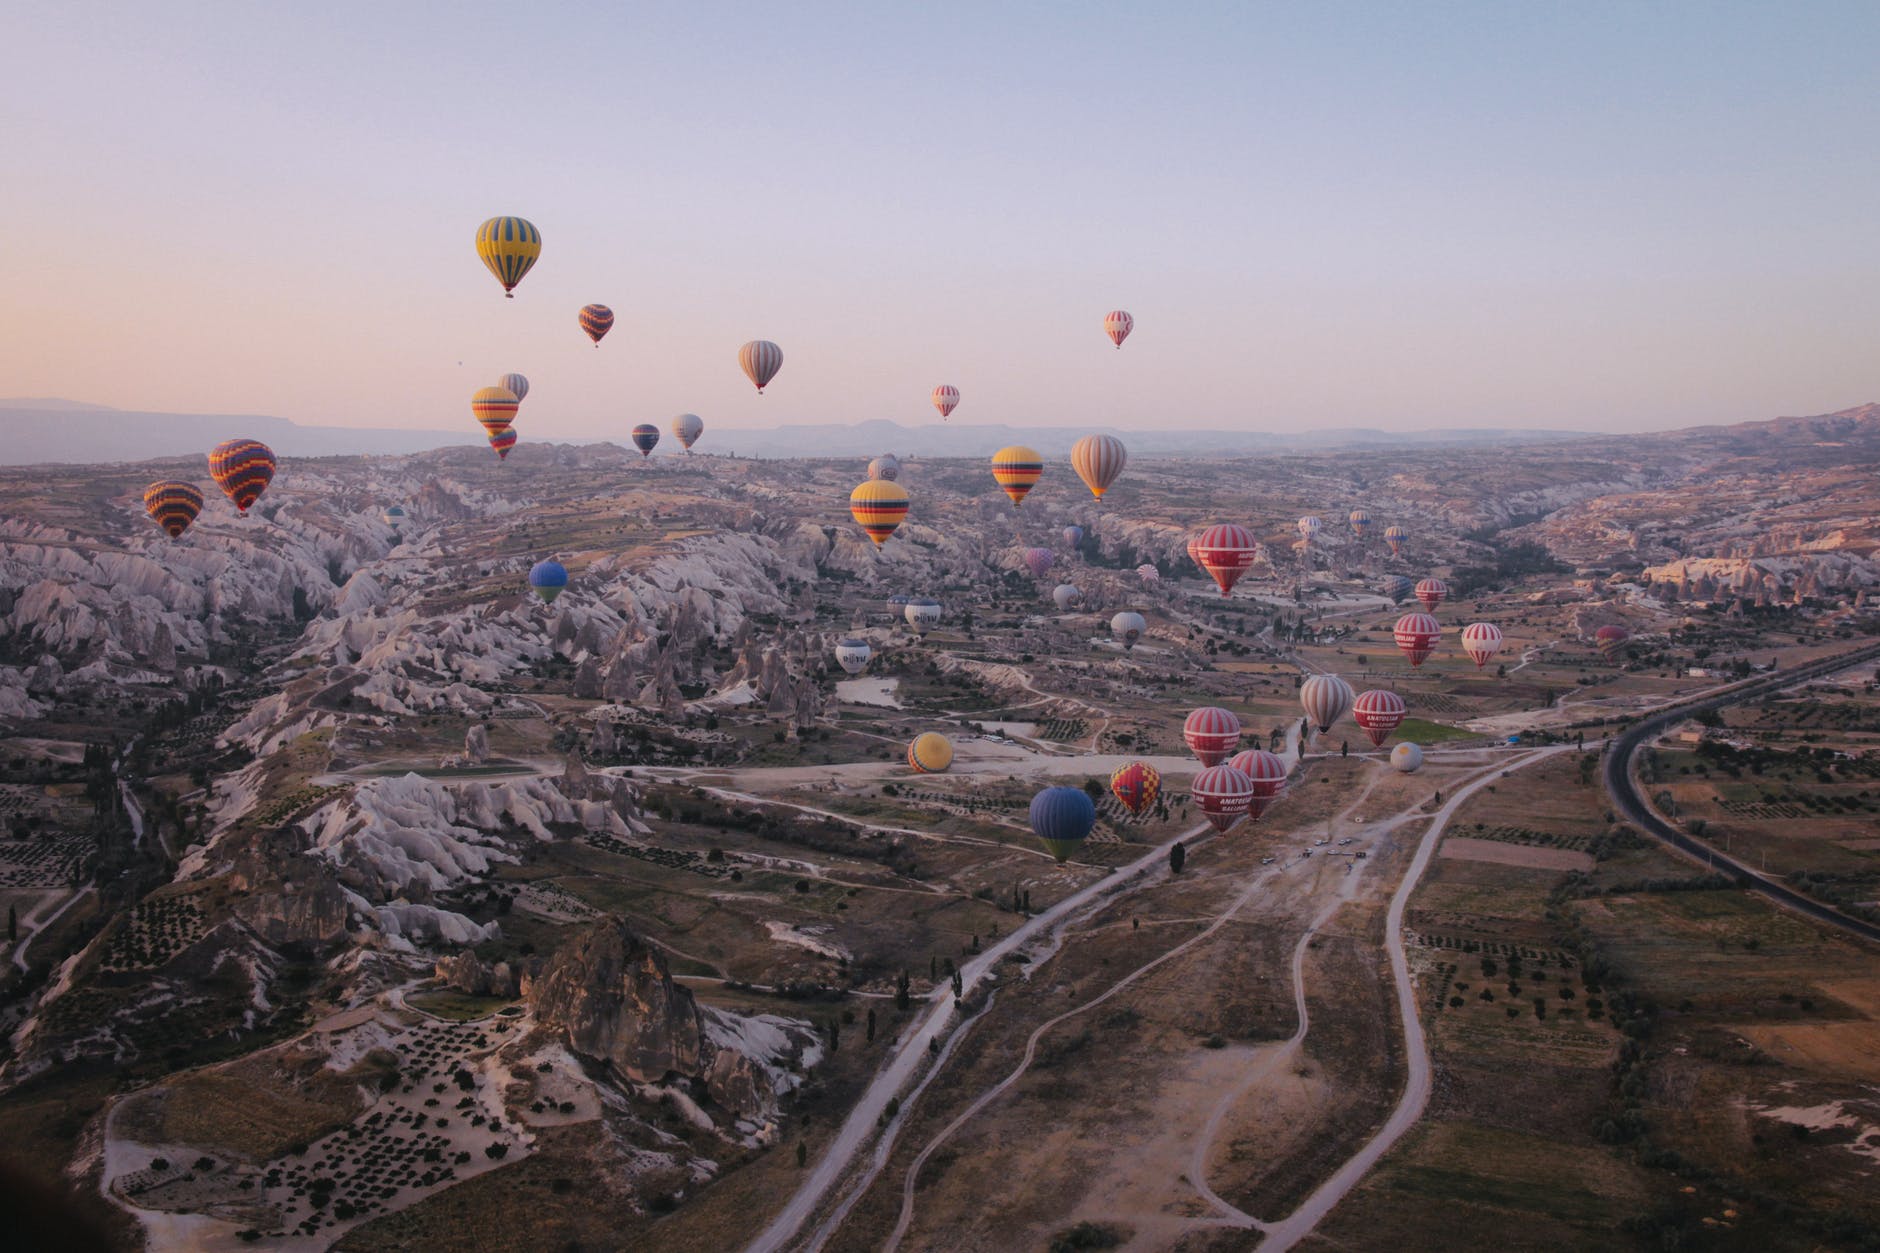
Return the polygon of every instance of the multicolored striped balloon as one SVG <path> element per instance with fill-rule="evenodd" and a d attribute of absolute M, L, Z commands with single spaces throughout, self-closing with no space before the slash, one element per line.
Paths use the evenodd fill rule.
<path fill-rule="evenodd" d="M 754 340 L 743 345 L 739 351 L 739 364 L 761 396 L 765 387 L 780 371 L 783 360 L 782 349 L 772 341 Z"/>
<path fill-rule="evenodd" d="M 204 498 L 201 492 L 191 484 L 173 480 L 166 480 L 151 484 L 146 490 L 143 498 L 147 512 L 172 539 L 179 538 L 198 517 L 204 505 Z"/>
<path fill-rule="evenodd" d="M 507 296 L 513 299 L 513 289 L 538 260 L 541 250 L 541 235 L 535 226 L 524 218 L 512 216 L 490 218 L 479 227 L 476 238 L 477 254 L 503 286 Z"/>
<path fill-rule="evenodd" d="M 209 455 L 209 467 L 212 478 L 225 492 L 243 515 L 269 485 L 275 473 L 277 464 L 275 456 L 266 445 L 251 439 L 232 439 L 216 446 Z"/>
<path fill-rule="evenodd" d="M 579 312 L 578 319 L 580 327 L 591 339 L 598 348 L 600 340 L 608 333 L 614 323 L 614 315 L 610 307 L 596 303 L 584 306 Z"/>
<path fill-rule="evenodd" d="M 896 530 L 908 513 L 909 499 L 907 492 L 893 482 L 885 479 L 870 479 L 858 485 L 851 493 L 851 512 L 853 517 L 878 547 Z"/>
<path fill-rule="evenodd" d="M 519 399 L 513 391 L 503 386 L 492 386 L 480 389 L 473 395 L 471 403 L 472 412 L 476 419 L 490 435 L 508 428 L 518 412 Z"/>
<path fill-rule="evenodd" d="M 944 419 L 956 408 L 960 400 L 960 394 L 957 388 L 950 385 L 943 384 L 934 388 L 930 398 Z"/>
<path fill-rule="evenodd" d="M 1133 317 L 1128 312 L 1121 310 L 1114 310 L 1105 315 L 1103 324 L 1104 330 L 1115 346 L 1119 349 L 1132 330 L 1134 323 Z"/>
<path fill-rule="evenodd" d="M 1041 477 L 1044 465 L 1042 456 L 1030 447 L 1014 445 L 999 450 L 991 459 L 991 469 L 995 481 L 1013 502 L 1015 508 L 1019 506 Z"/>
<path fill-rule="evenodd" d="M 1096 498 L 1100 499 L 1124 469 L 1127 461 L 1126 447 L 1120 439 L 1105 433 L 1081 437 L 1074 445 L 1071 452 L 1072 467 Z"/>
<path fill-rule="evenodd" d="M 1367 536 L 1373 524 L 1371 517 L 1367 511 L 1362 509 L 1353 509 L 1348 516 L 1348 522 L 1354 535 L 1361 540 Z"/>
<path fill-rule="evenodd" d="M 500 429 L 491 432 L 489 436 L 489 444 L 497 454 L 500 460 L 504 460 L 519 438 L 513 428 L 505 426 Z"/>
<path fill-rule="evenodd" d="M 1401 556 L 1403 544 L 1407 541 L 1409 534 L 1407 528 L 1400 524 L 1392 524 L 1384 530 L 1384 538 L 1389 547 L 1392 556 Z"/>
<path fill-rule="evenodd" d="M 642 453 L 643 459 L 653 451 L 660 439 L 660 433 L 657 427 L 645 423 L 634 426 L 630 436 L 632 442 Z"/>

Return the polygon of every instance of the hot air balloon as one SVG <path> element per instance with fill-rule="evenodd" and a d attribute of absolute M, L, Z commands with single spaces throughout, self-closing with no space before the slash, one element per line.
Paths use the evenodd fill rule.
<path fill-rule="evenodd" d="M 991 458 L 991 470 L 996 482 L 1012 501 L 1016 509 L 1041 477 L 1044 466 L 1042 456 L 1028 447 L 1013 445 L 1000 450 Z"/>
<path fill-rule="evenodd" d="M 1404 774 L 1413 774 L 1422 767 L 1424 755 L 1422 749 L 1418 744 L 1411 742 L 1404 742 L 1395 746 L 1390 755 L 1390 763 L 1393 768 Z"/>
<path fill-rule="evenodd" d="M 1352 707 L 1354 697 L 1353 690 L 1347 682 L 1336 674 L 1313 674 L 1305 679 L 1300 688 L 1301 705 L 1312 723 L 1323 733 Z"/>
<path fill-rule="evenodd" d="M 1161 776 L 1153 766 L 1141 761 L 1132 761 L 1117 769 L 1110 777 L 1110 791 L 1131 815 L 1140 816 L 1155 805 L 1160 793 Z"/>
<path fill-rule="evenodd" d="M 867 470 L 867 478 L 871 480 L 896 481 L 900 472 L 900 463 L 893 454 L 883 454 L 870 461 Z"/>
<path fill-rule="evenodd" d="M 937 773 L 946 771 L 953 760 L 953 747 L 945 736 L 935 732 L 926 732 L 916 737 L 908 746 L 907 759 L 909 766 L 918 773 Z"/>
<path fill-rule="evenodd" d="M 551 559 L 536 563 L 531 569 L 528 576 L 529 585 L 544 603 L 551 603 L 562 593 L 569 581 L 568 572 L 562 564 Z"/>
<path fill-rule="evenodd" d="M 958 389 L 950 385 L 942 384 L 934 388 L 931 397 L 932 403 L 941 414 L 943 419 L 947 418 L 960 402 L 960 394 Z"/>
<path fill-rule="evenodd" d="M 1252 796 L 1248 811 L 1250 817 L 1257 821 L 1284 793 L 1287 782 L 1287 770 L 1284 762 L 1278 755 L 1263 749 L 1252 749 L 1238 753 L 1227 763 L 1246 776 L 1252 784 Z"/>
<path fill-rule="evenodd" d="M 850 499 L 852 516 L 878 547 L 898 528 L 908 511 L 908 494 L 892 481 L 870 479 L 860 484 L 852 491 Z"/>
<path fill-rule="evenodd" d="M 596 303 L 584 306 L 579 312 L 578 319 L 580 327 L 598 347 L 600 341 L 611 328 L 614 322 L 614 314 L 608 306 Z"/>
<path fill-rule="evenodd" d="M 498 380 L 497 386 L 510 391 L 515 397 L 518 403 L 526 399 L 529 389 L 529 381 L 525 376 L 519 373 L 512 372 L 504 375 Z"/>
<path fill-rule="evenodd" d="M 1391 575 L 1384 580 L 1383 589 L 1384 594 L 1391 599 L 1393 603 L 1400 604 L 1411 595 L 1415 585 L 1411 579 L 1401 575 Z"/>
<path fill-rule="evenodd" d="M 834 650 L 836 660 L 843 670 L 850 675 L 858 674 L 864 670 L 872 656 L 872 648 L 867 640 L 854 637 L 846 637 L 838 640 Z"/>
<path fill-rule="evenodd" d="M 704 425 L 701 418 L 697 414 L 683 413 L 672 418 L 671 429 L 674 435 L 688 452 L 702 433 Z"/>
<path fill-rule="evenodd" d="M 1114 310 L 1106 314 L 1103 323 L 1104 331 L 1118 349 L 1133 329 L 1133 318 L 1128 312 L 1121 310 Z"/>
<path fill-rule="evenodd" d="M 1359 695 L 1353 703 L 1353 719 L 1375 746 L 1380 746 L 1402 723 L 1406 715 L 1406 703 L 1397 693 L 1383 689 L 1372 689 Z"/>
<path fill-rule="evenodd" d="M 659 429 L 651 424 L 642 423 L 635 426 L 630 433 L 631 442 L 642 452 L 643 459 L 649 456 L 659 442 L 660 434 Z"/>
<path fill-rule="evenodd" d="M 1499 627 L 1491 623 L 1480 622 L 1467 625 L 1462 631 L 1461 638 L 1464 651 L 1475 663 L 1478 669 L 1483 668 L 1501 649 L 1503 642 L 1503 633 Z"/>
<path fill-rule="evenodd" d="M 1415 587 L 1415 595 L 1426 611 L 1433 611 L 1447 596 L 1448 588 L 1442 580 L 1431 577 L 1419 581 Z"/>
<path fill-rule="evenodd" d="M 1095 806 L 1091 798 L 1079 787 L 1054 786 L 1042 790 L 1032 798 L 1029 810 L 1029 820 L 1033 831 L 1057 862 L 1061 863 L 1080 850 L 1096 822 Z"/>
<path fill-rule="evenodd" d="M 1185 545 L 1186 554 L 1191 562 L 1199 566 L 1200 562 L 1198 551 L 1200 541 L 1203 531 L 1197 531 L 1190 534 L 1187 539 Z"/>
<path fill-rule="evenodd" d="M 1373 524 L 1372 520 L 1368 512 L 1362 509 L 1353 509 L 1348 516 L 1348 522 L 1353 533 L 1359 540 L 1363 540 L 1368 534 Z"/>
<path fill-rule="evenodd" d="M 267 446 L 253 439 L 237 438 L 218 444 L 208 456 L 211 478 L 221 487 L 238 509 L 243 515 L 268 486 L 276 470 L 276 458 Z"/>
<path fill-rule="evenodd" d="M 1060 612 L 1065 611 L 1083 599 L 1083 592 L 1073 584 L 1065 583 L 1057 586 L 1053 591 L 1052 596 L 1054 603 Z"/>
<path fill-rule="evenodd" d="M 912 598 L 905 594 L 897 593 L 888 597 L 886 603 L 891 615 L 898 617 L 902 615 Z"/>
<path fill-rule="evenodd" d="M 1055 553 L 1047 548 L 1033 546 L 1024 549 L 1022 555 L 1025 565 L 1035 577 L 1041 577 L 1053 566 L 1055 559 Z"/>
<path fill-rule="evenodd" d="M 783 360 L 782 350 L 775 343 L 764 340 L 753 340 L 743 345 L 739 351 L 739 364 L 761 396 L 764 389 L 780 370 Z"/>
<path fill-rule="evenodd" d="M 1613 658 L 1630 638 L 1629 632 L 1624 626 L 1608 625 L 1599 628 L 1594 635 L 1595 645 L 1604 657 Z"/>
<path fill-rule="evenodd" d="M 1413 667 L 1418 667 L 1434 650 L 1441 634 L 1441 626 L 1434 617 L 1426 613 L 1410 613 L 1401 617 L 1395 624 L 1393 633 L 1396 644 L 1409 660 Z"/>
<path fill-rule="evenodd" d="M 1298 519 L 1296 527 L 1303 540 L 1309 543 L 1316 538 L 1322 527 L 1321 519 L 1314 515 L 1306 515 Z"/>
<path fill-rule="evenodd" d="M 1127 460 L 1126 447 L 1120 439 L 1106 434 L 1093 434 L 1081 438 L 1073 445 L 1070 464 L 1096 498 L 1100 499 L 1125 468 Z"/>
<path fill-rule="evenodd" d="M 1208 706 L 1195 709 L 1187 715 L 1183 728 L 1183 738 L 1196 757 L 1205 766 L 1215 766 L 1236 752 L 1241 735 L 1241 725 L 1236 715 L 1226 709 Z"/>
<path fill-rule="evenodd" d="M 1218 764 L 1199 772 L 1191 782 L 1190 793 L 1208 821 L 1217 832 L 1225 833 L 1244 819 L 1249 811 L 1253 798 L 1253 782 L 1244 773 L 1227 764 Z"/>
<path fill-rule="evenodd" d="M 1067 546 L 1074 549 L 1079 546 L 1084 535 L 1084 531 L 1081 526 L 1069 525 L 1063 528 L 1062 535 Z"/>
<path fill-rule="evenodd" d="M 915 598 L 908 601 L 903 610 L 904 618 L 917 635 L 923 636 L 940 621 L 943 614 L 943 607 L 939 601 L 928 598 Z"/>
<path fill-rule="evenodd" d="M 1393 557 L 1400 556 L 1403 544 L 1407 541 L 1409 534 L 1407 528 L 1400 524 L 1392 524 L 1384 530 L 1384 536 Z"/>
<path fill-rule="evenodd" d="M 517 441 L 518 437 L 513 428 L 505 427 L 500 430 L 492 432 L 489 436 L 489 442 L 492 448 L 498 454 L 500 460 L 505 459 L 511 449 Z"/>
<path fill-rule="evenodd" d="M 513 215 L 488 219 L 478 229 L 476 243 L 478 255 L 503 286 L 507 297 L 513 298 L 513 289 L 534 265 L 541 252 L 541 236 L 536 227 L 525 219 Z"/>
<path fill-rule="evenodd" d="M 1126 651 L 1130 650 L 1146 630 L 1146 621 L 1141 614 L 1131 611 L 1123 611 L 1114 615 L 1110 622 L 1110 628 L 1114 637 L 1122 643 Z"/>
<path fill-rule="evenodd" d="M 520 402 L 515 393 L 506 387 L 492 386 L 480 389 L 473 394 L 471 405 L 473 414 L 488 433 L 493 434 L 510 426 L 517 413 Z"/>
<path fill-rule="evenodd" d="M 1160 570 L 1154 565 L 1149 563 L 1143 563 L 1136 568 L 1136 573 L 1143 583 L 1151 586 L 1158 585 L 1161 580 Z"/>
<path fill-rule="evenodd" d="M 1229 596 L 1234 585 L 1254 563 L 1259 550 L 1250 532 L 1240 524 L 1226 523 L 1212 526 L 1199 533 L 1191 542 L 1190 554 L 1198 565 L 1215 580 L 1224 598 Z"/>
<path fill-rule="evenodd" d="M 191 484 L 173 480 L 152 483 L 146 490 L 143 497 L 147 513 L 173 540 L 179 538 L 198 517 L 204 505 L 204 498 L 201 492 Z"/>
<path fill-rule="evenodd" d="M 396 528 L 406 521 L 407 517 L 406 511 L 400 505 L 391 505 L 381 515 L 383 521 L 389 526 Z"/>

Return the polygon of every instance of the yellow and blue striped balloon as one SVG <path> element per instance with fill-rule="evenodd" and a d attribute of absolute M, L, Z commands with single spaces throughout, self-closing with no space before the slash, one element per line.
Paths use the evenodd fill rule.
<path fill-rule="evenodd" d="M 506 296 L 513 298 L 513 289 L 533 266 L 541 253 L 541 234 L 531 222 L 517 216 L 500 216 L 485 221 L 477 231 L 476 244 L 479 257 L 504 287 Z"/>

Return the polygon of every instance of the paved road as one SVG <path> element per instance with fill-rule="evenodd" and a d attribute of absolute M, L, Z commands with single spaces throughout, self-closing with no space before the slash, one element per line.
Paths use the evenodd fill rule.
<path fill-rule="evenodd" d="M 1646 804 L 1632 772 L 1632 760 L 1640 746 L 1653 740 L 1678 721 L 1766 695 L 1880 658 L 1880 644 L 1871 644 L 1734 687 L 1720 695 L 1679 705 L 1655 714 L 1619 735 L 1605 758 L 1605 784 L 1617 810 L 1625 819 L 1664 843 L 1722 873 L 1728 874 L 1744 887 L 1809 918 L 1866 940 L 1880 942 L 1880 926 L 1846 915 L 1756 871 L 1669 824 Z"/>

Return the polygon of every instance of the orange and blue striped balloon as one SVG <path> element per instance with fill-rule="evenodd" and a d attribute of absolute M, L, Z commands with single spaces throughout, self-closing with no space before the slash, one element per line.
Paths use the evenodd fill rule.
<path fill-rule="evenodd" d="M 473 394 L 471 405 L 473 414 L 486 431 L 493 435 L 497 432 L 508 428 L 518 412 L 520 402 L 516 394 L 506 387 L 492 386 L 482 388 Z"/>
<path fill-rule="evenodd" d="M 492 431 L 489 436 L 489 443 L 501 460 L 505 460 L 512 447 L 516 444 L 518 437 L 516 432 L 511 427 L 505 426 L 499 430 Z"/>
<path fill-rule="evenodd" d="M 993 456 L 991 463 L 992 475 L 1017 508 L 1040 478 L 1044 467 L 1042 456 L 1030 447 L 1013 445 L 1002 449 Z"/>
<path fill-rule="evenodd" d="M 204 505 L 203 494 L 191 484 L 167 479 L 150 485 L 144 493 L 144 502 L 148 513 L 172 539 L 179 538 L 198 517 Z"/>
<path fill-rule="evenodd" d="M 578 318 L 581 328 L 594 342 L 596 347 L 614 324 L 614 314 L 608 306 L 596 303 L 587 305 L 580 310 Z"/>
<path fill-rule="evenodd" d="M 488 219 L 478 229 L 476 243 L 478 255 L 503 286 L 507 297 L 513 298 L 513 289 L 533 266 L 541 253 L 541 236 L 536 227 L 525 219 L 513 216 L 502 216 Z"/>
<path fill-rule="evenodd" d="M 277 465 L 275 456 L 266 445 L 251 439 L 232 439 L 216 446 L 208 456 L 211 476 L 236 506 L 243 515 L 272 481 Z"/>

